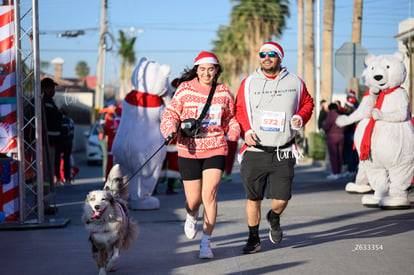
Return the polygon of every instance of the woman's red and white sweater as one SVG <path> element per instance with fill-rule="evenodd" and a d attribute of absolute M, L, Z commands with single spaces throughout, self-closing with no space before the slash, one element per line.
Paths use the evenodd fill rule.
<path fill-rule="evenodd" d="M 199 134 L 195 137 L 185 137 L 177 130 L 182 120 L 189 118 L 193 118 L 197 119 L 200 115 L 208 97 L 211 87 L 205 87 L 200 84 L 196 77 L 193 80 L 181 83 L 177 89 L 170 103 L 167 107 L 162 116 L 160 128 L 164 137 L 168 136 L 172 133 L 177 133 L 177 140 L 178 156 L 182 157 L 202 159 L 218 155 L 227 155 L 228 149 L 225 134 L 230 140 L 237 141 L 240 135 L 240 127 L 234 117 L 235 105 L 231 94 L 225 85 L 217 84 L 215 92 L 209 109 L 205 117 L 202 121 L 202 126 Z"/>

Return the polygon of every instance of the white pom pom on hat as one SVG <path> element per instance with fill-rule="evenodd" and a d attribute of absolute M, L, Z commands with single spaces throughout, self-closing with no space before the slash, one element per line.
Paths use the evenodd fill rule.
<path fill-rule="evenodd" d="M 219 62 L 218 58 L 214 54 L 210 52 L 203 51 L 195 58 L 194 62 L 194 66 L 197 65 L 208 63 L 211 64 L 219 64 Z"/>
<path fill-rule="evenodd" d="M 265 49 L 269 49 L 275 51 L 278 55 L 281 60 L 282 60 L 284 56 L 284 52 L 282 47 L 277 43 L 273 42 L 266 42 L 261 46 L 259 51 L 261 52 Z"/>
<path fill-rule="evenodd" d="M 349 97 L 345 103 L 347 105 L 351 107 L 355 107 L 356 102 L 357 102 L 355 97 Z"/>

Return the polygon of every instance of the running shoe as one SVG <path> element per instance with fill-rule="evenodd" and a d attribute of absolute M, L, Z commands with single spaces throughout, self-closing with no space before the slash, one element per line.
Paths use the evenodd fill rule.
<path fill-rule="evenodd" d="M 274 244 L 278 244 L 282 241 L 283 235 L 282 229 L 280 227 L 280 218 L 278 217 L 279 218 L 270 219 L 271 210 L 270 209 L 266 216 L 267 220 L 268 221 L 270 225 L 269 236 L 270 241 Z"/>
<path fill-rule="evenodd" d="M 197 226 L 198 212 L 196 212 L 194 216 L 191 216 L 191 215 L 187 213 L 186 219 L 185 223 L 184 228 L 185 233 L 188 239 L 194 239 L 197 233 Z"/>
<path fill-rule="evenodd" d="M 255 238 L 249 237 L 249 238 L 244 248 L 243 249 L 243 253 L 246 254 L 252 254 L 260 251 L 261 249 L 260 240 L 259 238 Z"/>

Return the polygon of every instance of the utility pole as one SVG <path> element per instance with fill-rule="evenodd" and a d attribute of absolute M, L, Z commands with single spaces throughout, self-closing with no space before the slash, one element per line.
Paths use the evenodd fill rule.
<path fill-rule="evenodd" d="M 316 101 L 315 108 L 315 116 L 316 120 L 319 114 L 320 110 L 320 105 L 319 103 L 321 99 L 321 65 L 320 48 L 321 50 L 320 43 L 320 23 L 321 19 L 320 14 L 320 0 L 316 0 L 316 21 L 317 19 L 316 26 L 316 88 L 315 97 Z M 316 125 L 316 130 L 318 133 L 319 129 Z"/>
<path fill-rule="evenodd" d="M 95 93 L 95 99 L 94 104 L 95 109 L 101 109 L 104 105 L 104 83 L 105 63 L 106 43 L 105 39 L 107 28 L 106 16 L 108 5 L 108 0 L 102 0 L 101 19 L 100 32 L 100 36 L 98 50 L 97 78 L 96 88 Z"/>
<path fill-rule="evenodd" d="M 306 85 L 311 96 L 315 98 L 316 91 L 315 78 L 315 49 L 314 28 L 315 30 L 314 1 L 312 0 L 306 0 L 305 3 L 305 77 Z M 316 132 L 317 127 L 316 118 L 317 114 L 313 113 L 311 118 L 306 125 L 305 130 L 305 137 L 309 138 L 311 132 Z"/>
<path fill-rule="evenodd" d="M 362 19 L 363 4 L 363 0 L 354 0 L 354 13 L 352 28 L 352 43 L 356 43 L 361 44 Z M 359 86 L 359 78 L 352 78 L 350 79 L 349 80 L 349 88 L 354 90 L 356 93 L 358 98 L 359 98 L 363 95 L 360 95 Z"/>

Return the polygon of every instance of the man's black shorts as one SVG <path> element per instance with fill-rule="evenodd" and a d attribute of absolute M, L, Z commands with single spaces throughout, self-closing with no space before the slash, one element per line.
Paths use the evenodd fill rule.
<path fill-rule="evenodd" d="M 276 152 L 271 153 L 263 152 L 253 152 L 247 151 L 245 154 L 241 164 L 241 176 L 247 199 L 256 201 L 257 200 L 263 200 L 267 186 L 267 199 L 289 200 L 291 197 L 291 191 L 294 172 L 295 158 L 291 156 L 291 152 L 289 158 L 278 157 Z"/>

